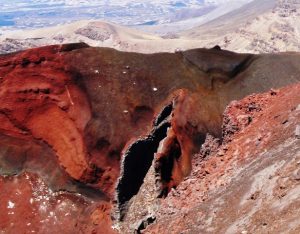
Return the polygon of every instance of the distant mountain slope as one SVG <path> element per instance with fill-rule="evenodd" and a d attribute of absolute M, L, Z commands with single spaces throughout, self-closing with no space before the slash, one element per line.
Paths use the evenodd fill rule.
<path fill-rule="evenodd" d="M 218 0 L 214 1 L 207 1 L 207 7 L 200 9 L 193 9 L 198 13 L 192 12 L 193 8 L 189 9 L 186 13 L 192 16 L 188 17 L 184 17 L 184 11 L 177 12 L 178 19 L 174 21 L 170 20 L 162 24 L 144 26 L 144 25 L 139 28 L 141 29 L 150 32 L 159 34 L 163 35 L 167 33 L 176 33 L 184 30 L 191 29 L 198 26 L 212 21 L 222 16 L 238 9 L 252 2 L 253 0 Z M 270 1 L 276 1 L 272 0 Z"/>
<path fill-rule="evenodd" d="M 0 53 L 7 53 L 22 50 L 24 49 L 46 45 L 67 43 L 80 42 L 84 42 L 92 46 L 103 47 L 109 47 L 125 51 L 133 51 L 137 52 L 150 53 L 168 51 L 174 51 L 177 47 L 184 48 L 195 48 L 199 44 L 198 40 L 182 39 L 164 39 L 159 36 L 149 34 L 130 28 L 128 28 L 111 23 L 96 21 L 79 21 L 74 23 L 60 26 L 31 30 L 21 30 L 8 32 L 0 36 Z"/>
<path fill-rule="evenodd" d="M 202 45 L 211 46 L 218 44 L 223 48 L 240 52 L 250 52 L 254 53 L 288 51 L 299 51 L 300 47 L 300 23 L 300 2 L 292 0 L 280 0 L 275 2 L 274 0 L 262 1 L 257 0 L 245 6 L 206 24 L 188 31 L 182 33 L 180 37 L 194 39 L 196 38 L 201 41 Z"/>
<path fill-rule="evenodd" d="M 2 35 L 0 35 L 0 53 L 7 53 L 44 45 L 79 42 L 84 42 L 92 46 L 113 48 L 124 51 L 147 53 L 164 52 L 171 52 L 201 47 L 211 48 L 218 44 L 222 48 L 238 52 L 265 53 L 270 52 L 299 51 L 300 48 L 300 2 L 293 0 L 269 0 L 265 1 L 255 0 L 247 4 L 226 14 L 214 18 L 218 12 L 206 14 L 211 17 L 206 23 L 202 24 L 206 20 L 197 23 L 203 25 L 177 33 L 176 32 L 181 29 L 187 29 L 198 22 L 191 22 L 198 19 L 175 22 L 158 26 L 143 25 L 140 29 L 153 31 L 166 32 L 163 36 L 143 32 L 139 30 L 101 21 L 79 21 L 74 23 L 47 28 L 31 30 L 13 31 L 2 31 Z"/>
<path fill-rule="evenodd" d="M 200 27 L 195 27 L 190 30 L 186 30 L 180 34 L 189 37 L 197 37 L 197 38 L 201 37 L 203 33 L 210 34 L 213 32 L 216 34 L 224 34 L 224 31 L 234 30 L 239 27 L 251 20 L 255 19 L 258 16 L 270 11 L 277 6 L 277 0 L 269 0 L 263 1 L 259 0 L 255 0 L 235 10 L 221 16 L 204 24 L 199 26 Z M 219 30 L 222 29 L 222 32 Z"/>

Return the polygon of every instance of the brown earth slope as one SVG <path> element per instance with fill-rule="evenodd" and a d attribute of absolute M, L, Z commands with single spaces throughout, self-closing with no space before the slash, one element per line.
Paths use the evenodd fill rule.
<path fill-rule="evenodd" d="M 158 191 L 160 197 L 164 197 L 191 172 L 193 153 L 198 152 L 208 133 L 215 137 L 222 137 L 222 114 L 230 101 L 240 99 L 254 92 L 262 92 L 294 83 L 299 81 L 300 55 L 295 53 L 264 55 L 238 54 L 221 50 L 217 47 L 212 49 L 197 49 L 173 54 L 169 53 L 147 54 L 127 53 L 105 48 L 91 48 L 84 44 L 71 44 L 67 45 L 43 47 L 0 57 L 0 157 L 1 189 L 8 192 L 0 194 L 1 206 L 1 230 L 8 233 L 15 233 L 21 226 L 27 232 L 49 233 L 48 227 L 56 227 L 50 231 L 70 233 L 79 232 L 107 233 L 110 228 L 110 217 L 111 203 L 116 195 L 118 219 L 126 221 L 130 214 L 132 199 L 138 192 L 153 161 L 155 152 L 155 169 L 159 179 Z"/>

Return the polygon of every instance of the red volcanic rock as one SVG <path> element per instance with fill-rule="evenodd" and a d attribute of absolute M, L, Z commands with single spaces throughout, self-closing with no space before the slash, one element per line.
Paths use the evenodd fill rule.
<path fill-rule="evenodd" d="M 0 55 L 0 163 L 3 186 L 8 188 L 9 194 L 1 194 L 0 197 L 5 205 L 13 206 L 8 201 L 18 204 L 13 194 L 19 186 L 28 199 L 36 193 L 27 175 L 34 181 L 44 181 L 37 186 L 45 187 L 45 194 L 56 202 L 60 199 L 55 193 L 62 190 L 67 197 L 77 198 L 81 194 L 80 201 L 70 202 L 68 206 L 76 205 L 83 216 L 73 216 L 72 221 L 60 214 L 62 222 L 57 224 L 57 232 L 63 229 L 67 221 L 66 230 L 73 233 L 79 230 L 84 233 L 112 233 L 110 212 L 115 195 L 117 200 L 117 211 L 125 223 L 116 223 L 116 227 L 128 225 L 128 217 L 132 217 L 132 199 L 141 196 L 138 191 L 149 186 L 144 182 L 153 173 L 157 183 L 159 197 L 165 197 L 177 187 L 191 173 L 194 153 L 198 152 L 207 134 L 217 138 L 222 136 L 222 114 L 230 101 L 239 99 L 254 92 L 262 92 L 299 81 L 300 56 L 293 53 L 289 54 L 263 55 L 238 54 L 218 49 L 197 49 L 173 54 L 169 53 L 147 54 L 127 53 L 105 48 L 91 48 L 84 44 L 65 45 L 44 47 L 7 55 Z M 226 136 L 224 142 L 230 143 L 240 129 L 249 127 L 265 106 L 261 104 L 253 107 L 250 100 L 247 107 L 227 109 L 223 131 Z M 15 231 L 17 227 L 25 227 L 29 216 L 23 211 L 31 205 L 26 200 L 15 206 L 19 213 L 14 216 L 7 216 L 10 211 L 2 207 L 3 230 Z M 33 210 L 32 216 L 34 230 L 43 230 L 50 227 L 42 222 L 38 229 L 37 223 L 47 220 L 45 216 Z M 211 174 L 217 164 L 204 170 L 206 174 Z M 154 218 L 146 212 L 147 222 L 152 222 Z M 39 209 L 44 203 L 38 203 L 31 209 Z M 55 207 L 49 205 L 48 212 L 56 212 Z M 275 98 L 279 95 L 275 90 L 269 94 Z M 10 227 L 9 222 L 17 222 L 16 226 Z M 200 161 L 207 160 L 214 157 L 202 157 Z M 260 140 L 258 144 L 264 147 L 264 141 Z M 144 226 L 143 221 L 138 229 L 142 230 Z M 12 180 L 16 180 L 16 185 L 10 184 Z M 239 115 L 229 115 L 238 111 Z M 135 221 L 141 216 L 137 215 Z"/>
<path fill-rule="evenodd" d="M 85 172 L 89 167 L 85 159 L 85 152 L 83 140 L 81 135 L 91 116 L 88 101 L 83 93 L 72 82 L 72 77 L 63 70 L 64 65 L 60 57 L 54 58 L 60 47 L 49 47 L 39 53 L 32 55 L 29 50 L 13 57 L 6 56 L 0 61 L 7 64 L 1 70 L 1 102 L 0 106 L 2 117 L 18 128 L 30 134 L 35 139 L 41 139 L 51 146 L 56 151 L 59 160 L 70 176 L 78 180 L 83 177 Z M 73 101 L 71 97 L 71 94 L 75 97 Z"/>
<path fill-rule="evenodd" d="M 0 177 L 0 186 L 1 190 L 0 203 L 0 228 L 3 233 L 19 233 L 22 229 L 22 233 L 72 233 L 76 232 L 87 233 L 112 233 L 110 226 L 109 214 L 110 204 L 104 201 L 96 203 L 79 195 L 62 192 L 53 192 L 37 175 L 29 173 L 25 173 L 18 176 L 12 177 Z"/>
<path fill-rule="evenodd" d="M 300 98 L 298 94 L 300 90 L 300 83 L 277 90 L 250 96 L 238 101 L 234 101 L 225 109 L 223 130 L 225 139 L 218 152 L 212 153 L 206 160 L 198 154 L 194 156 L 192 174 L 174 190 L 171 191 L 166 199 L 162 200 L 158 211 L 154 214 L 156 218 L 153 224 L 148 227 L 144 233 L 179 233 L 183 232 L 192 233 L 270 233 L 277 232 L 298 233 L 300 225 L 296 218 L 300 207 L 298 201 L 299 195 L 297 177 L 300 146 L 299 139 L 296 138 L 294 131 L 300 119 L 300 113 L 298 109 Z M 236 129 L 233 133 L 227 129 Z"/>

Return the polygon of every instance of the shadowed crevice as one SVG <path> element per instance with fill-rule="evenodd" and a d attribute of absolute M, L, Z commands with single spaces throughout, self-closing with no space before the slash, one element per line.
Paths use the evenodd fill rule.
<path fill-rule="evenodd" d="M 137 141 L 130 146 L 123 157 L 123 161 L 121 166 L 122 173 L 117 186 L 117 197 L 120 213 L 120 220 L 126 211 L 126 204 L 133 196 L 137 194 L 150 167 L 154 158 L 154 155 L 157 151 L 160 141 L 165 138 L 168 127 L 170 127 L 170 123 L 165 122 L 158 127 L 158 128 L 154 130 L 152 134 L 145 138 Z"/>
<path fill-rule="evenodd" d="M 230 78 L 234 78 L 235 77 L 239 74 L 246 70 L 251 64 L 255 59 L 256 58 L 252 55 L 248 55 L 245 59 L 232 70 L 230 74 Z"/>
<path fill-rule="evenodd" d="M 123 157 L 123 160 L 121 164 L 121 176 L 120 176 L 116 191 L 117 191 L 117 198 L 118 206 L 120 213 L 120 220 L 122 220 L 126 212 L 127 207 L 127 203 L 133 196 L 137 194 L 144 181 L 144 179 L 151 165 L 160 143 L 167 135 L 167 130 L 171 125 L 167 118 L 171 114 L 173 106 L 169 105 L 165 107 L 161 113 L 155 121 L 155 125 L 158 124 L 147 137 L 138 140 L 128 147 Z"/>
<path fill-rule="evenodd" d="M 154 122 L 154 126 L 158 126 L 161 123 L 169 116 L 170 116 L 171 113 L 173 109 L 173 103 L 170 103 L 170 104 L 164 107 L 164 108 L 158 116 Z"/>
<path fill-rule="evenodd" d="M 149 216 L 147 217 L 143 220 L 142 220 L 137 228 L 134 233 L 137 234 L 141 234 L 143 230 L 145 230 L 147 227 L 148 226 L 153 223 L 154 223 L 156 219 L 157 218 L 153 216 Z"/>

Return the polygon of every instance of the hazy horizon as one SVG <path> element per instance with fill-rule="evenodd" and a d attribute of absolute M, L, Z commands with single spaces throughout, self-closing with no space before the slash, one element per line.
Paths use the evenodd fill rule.
<path fill-rule="evenodd" d="M 0 0 L 0 28 L 8 30 L 11 29 L 38 28 L 58 25 L 75 21 L 89 19 L 96 19 L 103 20 L 127 26 L 152 25 L 156 25 L 175 22 L 205 15 L 220 5 L 231 1 L 225 0 L 174 0 L 154 0 L 150 2 L 146 1 L 124 0 L 126 1 L 108 0 L 101 1 L 95 0 L 30 0 L 25 2 L 21 0 L 14 0 L 10 1 L 4 0 Z M 242 2 L 246 0 L 235 0 L 238 1 Z"/>

